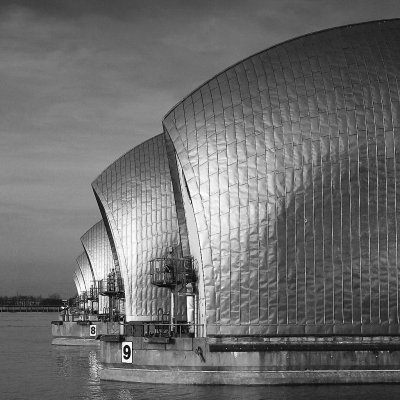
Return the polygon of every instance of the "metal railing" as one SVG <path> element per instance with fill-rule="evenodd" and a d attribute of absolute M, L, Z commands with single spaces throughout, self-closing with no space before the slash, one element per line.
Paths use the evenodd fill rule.
<path fill-rule="evenodd" d="M 124 297 L 124 287 L 122 278 L 118 272 L 113 272 L 108 275 L 107 279 L 102 280 L 98 282 L 98 290 L 101 295 L 106 296 L 112 296 L 122 298 Z"/>
<path fill-rule="evenodd" d="M 172 287 L 180 286 L 185 287 L 187 284 L 196 282 L 197 278 L 193 266 L 193 258 L 191 257 L 178 258 L 160 257 L 161 258 L 156 258 L 149 261 L 150 267 L 151 284 L 156 286 L 174 288 Z"/>
<path fill-rule="evenodd" d="M 89 292 L 87 296 L 88 300 L 94 301 L 98 301 L 98 295 L 99 291 L 97 286 L 96 288 L 95 284 L 94 286 L 91 286 Z"/>
<path fill-rule="evenodd" d="M 203 324 L 179 323 L 168 323 L 161 321 L 151 321 L 153 322 L 136 324 L 124 323 L 123 334 L 126 336 L 159 337 L 179 338 L 188 337 L 203 337 L 205 333 L 205 328 Z"/>
<path fill-rule="evenodd" d="M 84 292 L 83 292 L 79 295 L 77 297 L 78 301 L 81 302 L 86 302 L 88 300 L 88 296 L 86 291 Z"/>

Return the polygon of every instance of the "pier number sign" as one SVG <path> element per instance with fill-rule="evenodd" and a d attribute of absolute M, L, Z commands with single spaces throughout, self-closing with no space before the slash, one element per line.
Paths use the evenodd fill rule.
<path fill-rule="evenodd" d="M 97 325 L 90 325 L 89 327 L 89 331 L 90 337 L 96 337 L 97 331 Z"/>
<path fill-rule="evenodd" d="M 121 351 L 122 349 L 121 359 L 122 363 L 131 363 L 133 362 L 132 351 L 132 342 L 122 342 L 122 344 Z"/>

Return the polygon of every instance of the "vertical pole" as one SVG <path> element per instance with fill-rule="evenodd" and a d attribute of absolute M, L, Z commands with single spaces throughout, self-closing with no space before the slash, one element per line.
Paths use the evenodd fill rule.
<path fill-rule="evenodd" d="M 189 333 L 194 333 L 195 317 L 195 299 L 194 294 L 189 292 L 186 297 L 187 320 L 189 331 Z"/>
<path fill-rule="evenodd" d="M 174 329 L 175 305 L 175 299 L 174 288 L 171 288 L 171 292 L 170 307 L 170 331 L 171 333 Z"/>
<path fill-rule="evenodd" d="M 113 320 L 113 306 L 114 308 L 113 301 L 113 296 L 110 296 L 109 299 L 109 321 L 112 322 Z"/>
<path fill-rule="evenodd" d="M 197 297 L 195 293 L 193 295 L 193 305 L 194 323 L 194 337 L 197 338 L 198 336 L 198 318 L 197 311 L 198 307 L 197 306 Z"/>

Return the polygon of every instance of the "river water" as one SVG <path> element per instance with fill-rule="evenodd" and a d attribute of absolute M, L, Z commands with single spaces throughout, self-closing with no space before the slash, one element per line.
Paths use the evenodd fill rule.
<path fill-rule="evenodd" d="M 383 400 L 400 398 L 400 385 L 371 385 L 309 386 L 252 387 L 214 386 L 156 385 L 99 381 L 100 366 L 98 349 L 81 346 L 51 346 L 51 322 L 59 316 L 55 313 L 0 313 L 0 400 L 51 400 L 72 399 L 127 400 L 135 399 L 140 400 L 169 399 L 239 400 L 276 399 L 283 400 L 322 399 L 326 400 L 343 399 Z"/>

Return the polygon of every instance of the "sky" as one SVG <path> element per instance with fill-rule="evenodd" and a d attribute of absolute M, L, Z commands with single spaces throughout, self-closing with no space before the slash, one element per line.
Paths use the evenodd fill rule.
<path fill-rule="evenodd" d="M 101 219 L 90 183 L 109 165 L 127 151 L 162 131 L 162 119 L 172 107 L 204 82 L 239 60 L 286 40 L 318 30 L 371 20 L 400 17 L 400 1 L 394 0 L 179 0 L 0 0 L 0 296 L 60 294 L 64 299 L 77 293 L 73 280 L 77 256 L 83 252 L 80 237 Z"/>

